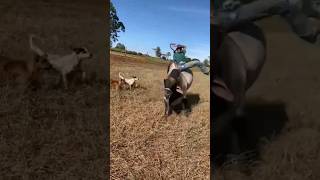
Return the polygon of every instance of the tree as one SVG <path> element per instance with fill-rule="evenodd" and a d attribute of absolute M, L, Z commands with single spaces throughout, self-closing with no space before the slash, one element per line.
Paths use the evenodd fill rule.
<path fill-rule="evenodd" d="M 205 59 L 203 62 L 205 66 L 210 66 L 210 63 L 208 59 Z"/>
<path fill-rule="evenodd" d="M 152 49 L 156 51 L 155 52 L 156 57 L 159 57 L 160 58 L 162 54 L 161 51 L 160 47 L 159 46 L 154 49 Z"/>
<path fill-rule="evenodd" d="M 112 42 L 116 42 L 117 41 L 119 36 L 118 33 L 122 31 L 123 32 L 125 32 L 125 27 L 123 23 L 122 23 L 117 15 L 117 11 L 112 2 L 110 2 L 110 46 L 112 46 Z"/>
<path fill-rule="evenodd" d="M 169 58 L 171 55 L 171 54 L 172 53 L 168 52 L 167 51 L 166 56 L 168 60 Z"/>
<path fill-rule="evenodd" d="M 125 45 L 121 43 L 117 43 L 116 47 L 114 47 L 122 50 L 126 50 L 126 49 Z"/>

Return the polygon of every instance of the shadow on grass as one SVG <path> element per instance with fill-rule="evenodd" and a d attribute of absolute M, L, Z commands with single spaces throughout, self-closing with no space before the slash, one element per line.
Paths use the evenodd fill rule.
<path fill-rule="evenodd" d="M 170 98 L 170 103 L 172 107 L 174 112 L 177 114 L 179 114 L 184 110 L 182 104 L 183 97 L 181 93 L 176 92 L 172 94 Z M 195 105 L 199 104 L 200 98 L 199 94 L 195 94 L 191 93 L 189 94 L 187 94 L 187 99 L 190 111 L 192 111 L 192 109 Z"/>
<path fill-rule="evenodd" d="M 211 125 L 211 160 L 214 164 L 219 166 L 225 163 L 227 154 L 231 154 L 236 153 L 234 148 L 235 146 L 230 142 L 234 142 L 234 137 L 238 138 L 238 144 L 239 142 L 238 150 L 242 154 L 246 152 L 251 151 L 252 153 L 250 157 L 242 157 L 244 161 L 250 160 L 250 161 L 259 159 L 259 148 L 261 144 L 261 139 L 266 139 L 270 140 L 280 134 L 281 131 L 288 120 L 288 117 L 286 111 L 286 107 L 284 103 L 279 101 L 267 101 L 260 99 L 252 99 L 247 102 L 245 109 L 245 117 L 240 119 L 234 119 L 228 123 L 227 127 L 224 132 L 218 135 L 213 132 L 212 131 L 215 131 L 213 124 L 216 124 L 220 122 L 215 122 L 217 116 L 214 114 L 212 114 Z M 211 108 L 213 113 L 221 113 L 224 111 L 221 107 L 225 108 L 229 106 L 220 100 L 216 99 L 212 105 L 211 103 Z M 231 136 L 231 134 L 236 134 L 236 136 Z M 214 111 L 213 107 L 217 107 Z M 220 109 L 218 108 L 220 105 Z"/>

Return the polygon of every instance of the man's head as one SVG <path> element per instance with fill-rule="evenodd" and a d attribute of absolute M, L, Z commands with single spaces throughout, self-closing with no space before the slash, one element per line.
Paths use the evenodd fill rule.
<path fill-rule="evenodd" d="M 186 47 L 183 45 L 177 45 L 175 52 L 176 53 L 184 53 L 185 55 L 186 51 Z"/>

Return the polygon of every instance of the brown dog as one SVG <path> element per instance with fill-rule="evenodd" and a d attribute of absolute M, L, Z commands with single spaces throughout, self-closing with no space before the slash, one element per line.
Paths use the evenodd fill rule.
<path fill-rule="evenodd" d="M 1 84 L 6 84 L 17 85 L 20 87 L 25 88 L 31 86 L 35 87 L 35 88 L 39 87 L 39 74 L 41 70 L 42 69 L 46 69 L 51 67 L 49 63 L 47 61 L 45 57 L 42 57 L 38 55 L 35 55 L 32 60 L 28 61 L 19 60 L 10 58 L 8 57 L 0 56 L 0 78 Z"/>
<path fill-rule="evenodd" d="M 121 90 L 123 85 L 123 81 L 121 80 L 117 80 L 111 79 L 110 86 L 111 84 L 111 88 L 117 90 Z"/>

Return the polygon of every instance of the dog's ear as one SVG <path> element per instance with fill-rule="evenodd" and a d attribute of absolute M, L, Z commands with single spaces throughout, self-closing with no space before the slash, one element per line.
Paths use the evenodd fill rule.
<path fill-rule="evenodd" d="M 76 54 L 85 53 L 86 53 L 86 50 L 85 49 L 80 47 L 81 48 L 73 48 L 73 50 Z"/>
<path fill-rule="evenodd" d="M 73 48 L 72 51 L 73 51 L 77 54 L 79 54 L 81 52 L 80 48 Z"/>

